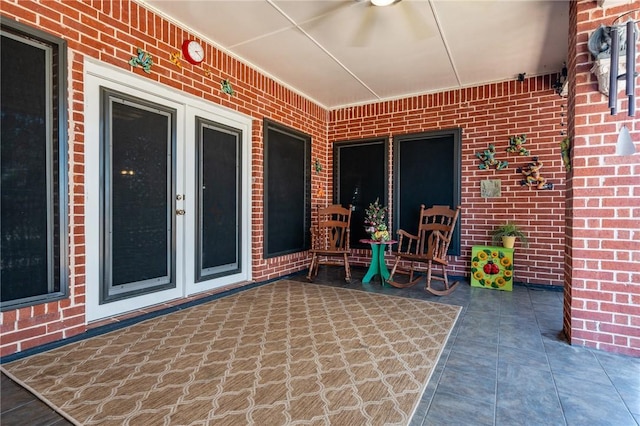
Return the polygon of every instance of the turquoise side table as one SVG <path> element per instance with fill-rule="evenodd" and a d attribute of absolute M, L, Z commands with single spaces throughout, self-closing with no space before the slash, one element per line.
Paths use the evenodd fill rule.
<path fill-rule="evenodd" d="M 368 271 L 362 280 L 363 283 L 369 283 L 374 276 L 379 275 L 383 286 L 390 275 L 385 262 L 385 256 L 386 246 L 394 244 L 398 241 L 393 240 L 385 241 L 379 241 L 367 239 L 363 239 L 359 242 L 370 244 L 372 251 L 371 263 L 370 263 Z"/>

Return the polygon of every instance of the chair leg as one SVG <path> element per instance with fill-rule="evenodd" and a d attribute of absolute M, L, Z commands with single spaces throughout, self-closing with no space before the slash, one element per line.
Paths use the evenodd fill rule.
<path fill-rule="evenodd" d="M 316 255 L 317 254 L 313 253 L 311 261 L 309 267 L 308 273 L 306 278 L 310 281 L 314 280 L 313 279 L 314 273 L 313 275 L 314 270 L 314 266 L 316 262 Z"/>
<path fill-rule="evenodd" d="M 397 271 L 401 259 L 398 255 L 389 277 L 386 282 L 392 286 L 398 288 L 406 288 L 415 285 L 419 280 L 419 278 L 413 280 L 414 274 L 413 262 L 411 262 L 411 266 L 410 273 L 406 273 L 409 275 L 409 279 L 407 283 L 403 283 L 395 281 L 393 279 L 396 273 L 401 273 Z M 402 274 L 404 274 L 403 270 Z"/>
<path fill-rule="evenodd" d="M 351 275 L 350 266 L 348 259 L 348 255 L 345 253 L 343 254 L 344 258 L 345 276 L 345 281 L 348 283 L 350 283 L 351 279 Z"/>
<path fill-rule="evenodd" d="M 458 284 L 457 281 L 451 284 L 449 284 L 448 278 L 446 272 L 446 265 L 440 265 L 442 270 L 442 278 L 437 277 L 433 279 L 438 279 L 443 281 L 444 285 L 444 289 L 440 290 L 436 289 L 431 286 L 431 267 L 432 269 L 431 261 L 429 261 L 427 277 L 427 284 L 425 289 L 431 293 L 438 296 L 445 296 L 451 294 Z"/>

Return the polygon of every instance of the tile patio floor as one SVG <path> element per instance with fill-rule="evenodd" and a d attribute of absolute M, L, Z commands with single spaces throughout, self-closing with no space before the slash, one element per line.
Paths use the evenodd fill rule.
<path fill-rule="evenodd" d="M 458 305 L 463 309 L 410 425 L 608 425 L 623 426 L 640 424 L 640 359 L 567 345 L 562 332 L 563 292 L 528 286 L 514 286 L 513 292 L 508 292 L 470 287 L 468 282 L 462 282 L 451 296 L 437 297 L 425 292 L 423 282 L 409 289 L 383 288 L 378 280 L 368 284 L 360 283 L 366 270 L 354 267 L 351 284 L 344 283 L 342 269 L 322 267 L 315 283 L 324 284 Z M 45 405 L 2 375 L 0 425 L 65 425 L 69 424 Z M 302 273 L 289 279 L 307 282 Z"/>

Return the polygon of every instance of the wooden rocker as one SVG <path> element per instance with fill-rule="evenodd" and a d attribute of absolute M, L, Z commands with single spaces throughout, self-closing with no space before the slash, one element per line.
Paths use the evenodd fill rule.
<path fill-rule="evenodd" d="M 450 295 L 459 282 L 449 283 L 446 272 L 447 260 L 447 253 L 460 211 L 460 205 L 454 211 L 447 206 L 437 205 L 427 209 L 421 204 L 420 219 L 418 229 L 418 235 L 411 234 L 401 229 L 397 231 L 398 236 L 397 251 L 393 252 L 395 258 L 393 267 L 387 282 L 391 285 L 398 288 L 404 288 L 415 285 L 422 277 L 417 272 L 426 272 L 426 291 L 439 296 Z M 432 279 L 444 282 L 443 288 L 435 288 L 432 284 Z M 435 272 L 433 268 L 440 268 L 442 272 Z M 398 276 L 407 276 L 406 280 L 400 277 Z"/>
<path fill-rule="evenodd" d="M 337 204 L 328 206 L 324 208 L 318 208 L 318 221 L 316 225 L 311 228 L 312 246 L 310 252 L 312 255 L 307 278 L 309 281 L 313 281 L 318 272 L 319 265 L 331 265 L 344 266 L 345 270 L 345 278 L 346 282 L 350 282 L 351 278 L 351 274 L 349 262 L 350 250 L 349 244 L 350 236 L 351 204 L 347 209 Z"/>

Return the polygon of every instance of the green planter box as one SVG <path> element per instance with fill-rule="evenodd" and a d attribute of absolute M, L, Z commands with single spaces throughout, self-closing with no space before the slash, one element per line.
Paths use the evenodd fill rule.
<path fill-rule="evenodd" d="M 513 249 L 509 248 L 489 246 L 472 246 L 471 269 L 471 286 L 487 288 L 508 291 L 512 291 L 514 278 Z"/>

